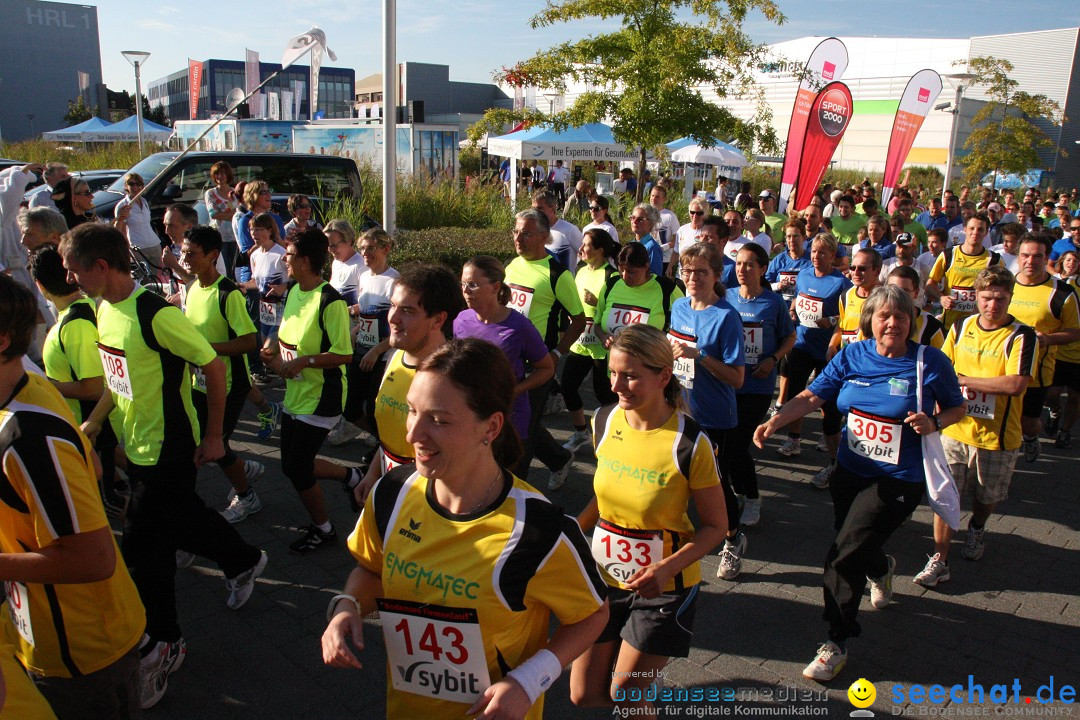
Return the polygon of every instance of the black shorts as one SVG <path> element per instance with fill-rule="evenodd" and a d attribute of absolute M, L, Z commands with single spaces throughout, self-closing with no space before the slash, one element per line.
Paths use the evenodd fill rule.
<path fill-rule="evenodd" d="M 646 599 L 632 591 L 616 588 L 609 588 L 608 598 L 610 611 L 609 621 L 595 643 L 603 643 L 622 639 L 640 652 L 667 657 L 687 657 L 691 646 L 693 625 L 699 586 L 695 585 L 691 588 L 676 592 L 662 594 L 655 599 Z"/>
<path fill-rule="evenodd" d="M 1048 391 L 1047 387 L 1028 387 L 1023 398 L 1022 413 L 1022 418 L 1041 418 L 1042 410 Z"/>
<path fill-rule="evenodd" d="M 1080 392 L 1080 364 L 1058 360 L 1056 362 L 1052 385 L 1054 386 L 1065 387 L 1072 391 Z"/>

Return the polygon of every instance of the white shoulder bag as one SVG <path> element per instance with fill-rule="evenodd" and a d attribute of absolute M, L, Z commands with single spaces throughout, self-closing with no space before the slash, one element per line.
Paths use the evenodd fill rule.
<path fill-rule="evenodd" d="M 921 436 L 921 441 L 924 471 L 927 488 L 927 500 L 933 511 L 955 531 L 960 529 L 961 523 L 960 501 L 958 491 L 945 456 L 940 431 Z M 926 346 L 920 345 L 917 358 L 917 411 L 921 411 L 923 407 L 924 363 L 923 359 Z"/>

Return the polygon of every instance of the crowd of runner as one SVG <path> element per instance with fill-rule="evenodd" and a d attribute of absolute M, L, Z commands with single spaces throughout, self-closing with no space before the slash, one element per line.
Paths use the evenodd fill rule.
<path fill-rule="evenodd" d="M 341 488 L 360 517 L 345 543 L 357 564 L 328 608 L 322 655 L 330 666 L 361 668 L 364 616 L 379 613 L 388 661 L 388 715 L 395 717 L 542 717 L 544 693 L 568 665 L 573 703 L 649 707 L 648 692 L 669 659 L 690 653 L 703 556 L 719 552 L 718 577 L 738 579 L 754 525 L 766 521 L 752 449 L 783 430 L 782 457 L 802 454 L 801 419 L 820 409 L 826 464 L 808 482 L 832 495 L 836 532 L 823 563 L 823 610 L 828 636 L 802 674 L 825 683 L 842 671 L 867 585 L 872 608 L 888 607 L 897 566 L 885 543 L 924 499 L 931 460 L 941 457 L 973 511 L 965 529 L 944 509 L 935 518 L 933 548 L 913 581 L 928 588 L 949 580 L 952 534 L 962 531 L 961 556 L 977 562 L 987 546 L 987 520 L 1007 494 L 1015 463 L 1037 461 L 1042 432 L 1067 449 L 1080 405 L 1080 218 L 1075 191 L 1044 202 L 1038 190 L 926 199 L 904 187 L 881 209 L 872 186 L 824 188 L 802 212 L 778 213 L 773 191 L 690 201 L 682 224 L 663 180 L 649 185 L 620 242 L 608 199 L 579 182 L 566 201 L 541 188 L 514 221 L 512 261 L 475 255 L 461 269 L 419 264 L 392 268 L 392 239 L 378 228 L 359 233 L 344 219 L 317 224 L 308 198 L 292 196 L 288 225 L 273 211 L 266 182 L 233 187 L 232 169 L 222 161 L 207 192 L 208 226 L 186 204 L 169 207 L 160 244 L 148 243 L 141 177 L 125 176 L 129 194 L 111 223 L 93 219 L 78 182 L 37 164 L 0 172 L 4 271 L 0 276 L 0 574 L 7 595 L 0 649 L 0 715 L 23 718 L 137 717 L 160 700 L 188 651 L 177 615 L 175 574 L 200 556 L 218 565 L 225 579 L 227 608 L 242 609 L 271 558 L 244 540 L 235 526 L 263 509 L 254 483 L 267 469 L 229 446 L 249 402 L 262 439 L 280 437 L 280 469 L 295 487 L 303 530 L 288 547 L 302 555 L 339 546 L 320 480 Z M 574 519 L 553 503 L 577 459 L 595 458 L 591 499 Z M 195 492 L 197 472 L 215 464 L 232 486 L 220 513 Z M 375 445 L 358 467 L 326 460 L 321 451 L 362 438 Z M 45 174 L 58 209 L 18 203 L 34 171 Z M 132 277 L 138 258 L 149 257 L 160 294 Z M 546 426 L 565 411 L 574 431 L 561 445 Z M 118 546 L 109 520 L 124 525 Z M 592 398 L 580 391 L 591 373 Z"/>

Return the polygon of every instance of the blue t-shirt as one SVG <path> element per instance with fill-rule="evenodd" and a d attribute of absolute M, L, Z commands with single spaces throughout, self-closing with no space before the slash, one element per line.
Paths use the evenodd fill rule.
<path fill-rule="evenodd" d="M 824 361 L 830 340 L 834 331 L 832 327 L 820 328 L 813 322 L 813 318 L 833 317 L 839 315 L 839 297 L 854 285 L 839 272 L 834 270 L 824 277 L 818 277 L 813 266 L 799 273 L 796 282 L 795 310 L 799 321 L 796 329 L 797 335 L 795 347 L 809 354 L 817 360 Z"/>
<path fill-rule="evenodd" d="M 780 281 L 782 275 L 788 275 L 797 276 L 800 271 L 813 267 L 807 250 L 799 259 L 792 259 L 788 252 L 784 251 L 771 260 L 765 274 L 765 280 L 771 284 Z M 779 294 L 788 302 L 795 297 L 795 285 L 790 285 Z"/>
<path fill-rule="evenodd" d="M 703 310 L 692 310 L 690 298 L 679 298 L 672 306 L 669 338 L 685 344 L 694 344 L 698 349 L 730 366 L 745 366 L 742 326 L 738 313 L 724 298 L 720 298 L 715 304 Z M 737 417 L 734 388 L 718 378 L 702 366 L 699 360 L 684 359 L 676 362 L 676 372 L 684 386 L 684 396 L 690 409 L 690 415 L 704 428 L 729 429 L 737 425 Z"/>
<path fill-rule="evenodd" d="M 879 243 L 875 245 L 871 245 L 868 237 L 859 243 L 860 249 L 870 248 L 876 250 L 881 256 L 884 261 L 895 256 L 896 248 L 894 243 L 884 239 Z"/>
<path fill-rule="evenodd" d="M 1069 251 L 1080 252 L 1080 248 L 1068 237 L 1063 237 L 1062 239 L 1058 240 L 1053 244 L 1049 258 L 1052 261 L 1056 262 L 1061 255 Z"/>
<path fill-rule="evenodd" d="M 739 285 L 735 269 L 736 265 L 735 261 L 726 256 L 723 256 L 723 269 L 721 275 L 721 282 L 725 288 L 737 288 Z"/>
<path fill-rule="evenodd" d="M 840 465 L 862 477 L 889 476 L 909 482 L 922 483 L 925 479 L 922 463 L 921 438 L 903 421 L 909 412 L 916 413 L 917 344 L 909 341 L 903 358 L 889 358 L 877 353 L 875 339 L 850 344 L 841 350 L 810 385 L 809 390 L 823 399 L 836 401 L 839 411 L 848 415 L 842 434 L 837 460 Z M 942 352 L 932 347 L 926 347 L 924 357 L 923 411 L 932 415 L 936 402 L 943 410 L 959 406 L 965 403 L 952 364 Z"/>
<path fill-rule="evenodd" d="M 781 296 L 767 288 L 752 301 L 741 297 L 739 287 L 727 289 L 727 301 L 740 315 L 743 327 L 744 353 L 746 365 L 744 384 L 736 394 L 772 394 L 776 386 L 777 369 L 776 365 L 766 378 L 753 378 L 751 373 L 761 359 L 775 353 L 782 341 L 794 332 L 794 327 L 787 304 Z"/>
<path fill-rule="evenodd" d="M 661 247 L 651 235 L 647 234 L 639 242 L 648 250 L 650 258 L 650 271 L 655 275 L 660 276 L 664 275 L 663 266 L 663 252 Z"/>
<path fill-rule="evenodd" d="M 915 218 L 917 222 L 923 225 L 928 231 L 936 228 L 947 229 L 949 225 L 949 219 L 942 213 L 935 218 L 931 218 L 929 211 L 924 211 Z"/>

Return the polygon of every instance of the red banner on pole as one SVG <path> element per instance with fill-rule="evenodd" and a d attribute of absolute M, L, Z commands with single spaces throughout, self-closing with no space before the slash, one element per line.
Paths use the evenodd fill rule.
<path fill-rule="evenodd" d="M 841 80 L 848 64 L 848 52 L 843 42 L 836 38 L 831 37 L 822 41 L 813 51 L 804 68 L 804 76 L 799 85 L 788 130 L 779 196 L 778 211 L 784 213 L 793 186 L 800 173 L 800 152 L 802 148 L 813 101 L 818 93 L 827 83 Z"/>
<path fill-rule="evenodd" d="M 834 82 L 825 86 L 814 100 L 810 108 L 808 125 L 802 149 L 799 172 L 795 189 L 794 209 L 800 212 L 809 205 L 830 161 L 848 126 L 852 115 L 853 102 L 849 88 L 843 82 Z"/>
<path fill-rule="evenodd" d="M 901 170 L 924 120 L 942 90 L 942 81 L 938 73 L 931 69 L 925 69 L 916 73 L 909 81 L 903 94 L 895 117 L 888 149 L 880 203 L 883 210 L 888 206 Z"/>
<path fill-rule="evenodd" d="M 189 59 L 188 63 L 189 67 L 189 77 L 188 79 L 190 108 L 189 109 L 189 119 L 193 120 L 197 119 L 198 107 L 200 96 L 201 85 L 203 74 L 203 64 L 202 62 Z"/>

